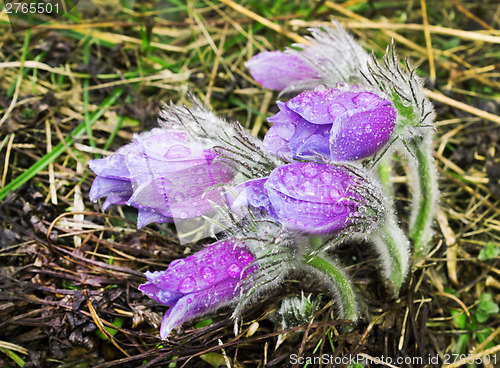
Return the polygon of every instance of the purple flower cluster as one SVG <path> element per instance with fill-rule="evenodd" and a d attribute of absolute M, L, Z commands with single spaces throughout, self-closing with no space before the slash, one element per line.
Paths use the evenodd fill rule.
<path fill-rule="evenodd" d="M 353 162 L 370 157 L 389 144 L 395 131 L 396 109 L 384 96 L 357 87 L 347 88 L 340 86 L 332 89 L 320 84 L 313 90 L 303 92 L 285 102 L 278 101 L 279 112 L 267 120 L 273 124 L 263 139 L 262 151 L 254 158 L 245 152 L 240 156 L 256 162 L 268 154 L 279 162 L 263 174 L 254 175 L 242 183 L 234 168 L 241 164 L 249 173 L 256 172 L 226 154 L 238 152 L 238 145 L 260 149 L 250 138 L 226 139 L 223 134 L 206 134 L 213 126 L 200 126 L 205 135 L 193 136 L 181 128 L 161 128 L 136 136 L 134 142 L 123 147 L 104 159 L 90 161 L 89 165 L 97 176 L 90 191 L 92 201 L 105 196 L 104 209 L 114 204 L 125 204 L 139 209 L 138 226 L 142 227 L 152 222 L 161 223 L 200 216 L 214 211 L 214 204 L 227 207 L 234 213 L 246 215 L 249 220 L 262 218 L 276 223 L 288 232 L 315 235 L 339 234 L 352 226 L 361 225 L 357 231 L 377 221 L 377 211 L 373 211 L 373 198 L 378 196 L 370 176 Z M 245 244 L 244 235 L 232 239 L 222 240 L 185 259 L 172 262 L 166 271 L 146 272 L 147 281 L 138 288 L 155 301 L 170 307 L 162 320 L 160 335 L 165 340 L 175 326 L 221 307 L 241 300 L 242 283 L 264 267 L 259 262 L 260 251 Z M 281 90 L 321 82 L 320 71 L 306 59 L 295 53 L 267 52 L 255 56 L 246 64 L 254 78 L 265 87 Z M 230 190 L 226 191 L 221 184 L 229 184 Z M 209 143 L 208 135 L 218 141 Z"/>

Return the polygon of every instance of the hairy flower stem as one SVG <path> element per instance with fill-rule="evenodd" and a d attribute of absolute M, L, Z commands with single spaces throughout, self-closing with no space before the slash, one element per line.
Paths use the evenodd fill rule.
<path fill-rule="evenodd" d="M 304 256 L 304 264 L 314 268 L 315 271 L 325 277 L 329 282 L 333 284 L 340 299 L 343 316 L 346 319 L 354 321 L 357 319 L 357 307 L 354 290 L 350 282 L 344 272 L 339 269 L 333 262 L 321 254 L 314 254 L 309 253 Z"/>
<path fill-rule="evenodd" d="M 409 264 L 409 242 L 405 235 L 396 222 L 393 213 L 390 213 L 380 228 L 370 235 L 371 240 L 373 241 L 381 257 L 385 277 L 392 283 L 394 294 L 398 294 L 408 272 Z"/>
<path fill-rule="evenodd" d="M 393 188 L 392 184 L 390 180 L 391 174 L 391 162 L 392 150 L 384 154 L 380 159 L 377 164 L 377 171 L 378 177 L 384 189 L 384 191 L 387 197 L 390 198 L 393 196 Z"/>
<path fill-rule="evenodd" d="M 414 241 L 414 252 L 416 261 L 422 259 L 429 253 L 430 247 L 430 240 L 432 236 L 432 224 L 436 210 L 436 204 L 438 200 L 438 189 L 436 169 L 432 155 L 430 135 L 422 138 L 413 140 L 409 143 L 409 147 L 414 157 L 413 161 L 410 157 L 410 167 L 414 175 L 413 182 L 413 202 L 410 226 L 409 231 L 409 237 Z"/>

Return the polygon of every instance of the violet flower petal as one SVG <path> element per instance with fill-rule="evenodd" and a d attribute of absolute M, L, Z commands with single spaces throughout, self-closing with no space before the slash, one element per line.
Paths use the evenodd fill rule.
<path fill-rule="evenodd" d="M 167 187 L 163 187 L 160 185 L 154 185 L 150 182 L 143 182 L 140 186 L 136 188 L 127 203 L 128 205 L 140 209 L 138 210 L 146 209 L 151 212 L 167 217 L 173 217 L 169 207 Z"/>
<path fill-rule="evenodd" d="M 165 216 L 146 208 L 139 208 L 138 212 L 137 225 L 139 229 L 151 223 L 159 223 L 157 224 L 166 223 L 173 223 L 173 218 L 169 216 Z"/>
<path fill-rule="evenodd" d="M 150 281 L 161 289 L 185 294 L 199 291 L 205 289 L 230 278 L 240 278 L 240 272 L 247 264 L 253 260 L 253 256 L 243 247 L 238 246 L 234 249 L 234 242 L 220 241 L 213 245 L 209 246 L 189 257 L 173 261 L 169 266 L 167 270 L 154 276 Z"/>
<path fill-rule="evenodd" d="M 314 156 L 315 153 L 320 152 L 329 152 L 330 148 L 328 137 L 332 126 L 311 124 L 303 119 L 297 123 L 294 134 L 289 141 L 289 146 L 294 155 L 299 157 L 308 156 Z M 317 137 L 317 139 L 313 139 L 313 137 Z"/>
<path fill-rule="evenodd" d="M 221 203 L 222 201 L 219 188 L 207 192 L 207 188 L 220 183 L 230 182 L 233 177 L 233 170 L 223 162 L 214 162 L 215 154 L 209 150 L 203 149 L 202 145 L 190 143 L 185 134 L 177 132 L 160 132 L 154 129 L 152 134 L 146 137 L 136 137 L 136 141 L 142 149 L 142 153 L 128 156 L 128 163 L 132 176 L 132 180 L 137 188 L 128 204 L 140 208 L 149 208 L 163 216 L 181 219 L 196 217 L 213 211 L 213 206 L 211 202 Z M 158 146 L 154 144 L 158 140 Z"/>
<path fill-rule="evenodd" d="M 116 152 L 111 155 L 101 159 L 95 159 L 88 162 L 90 169 L 98 176 L 109 178 L 126 180 L 130 180 L 130 173 L 127 167 L 126 161 L 126 157 L 128 154 L 136 149 L 135 145 L 132 143 L 119 148 Z"/>
<path fill-rule="evenodd" d="M 291 159 L 293 154 L 289 146 L 289 141 L 281 136 L 279 133 L 279 129 L 276 129 L 274 125 L 268 131 L 265 136 L 263 140 L 263 146 L 271 152 L 276 155 L 283 158 L 287 159 Z"/>
<path fill-rule="evenodd" d="M 299 56 L 291 53 L 276 51 L 271 52 L 265 52 L 258 54 L 245 63 L 245 65 L 254 79 L 264 87 L 277 90 L 281 90 L 295 83 L 313 79 L 319 79 L 318 73 L 310 66 L 308 62 Z"/>
<path fill-rule="evenodd" d="M 108 195 L 106 199 L 103 203 L 101 208 L 105 211 L 106 210 L 111 206 L 117 204 L 123 205 L 126 204 L 132 192 L 130 191 L 131 192 L 126 192 L 128 193 L 124 195 L 114 194 Z"/>
<path fill-rule="evenodd" d="M 98 176 L 94 181 L 90 190 L 89 196 L 92 201 L 95 201 L 100 198 L 106 196 L 115 195 L 123 198 L 128 197 L 132 194 L 132 187 L 130 182 L 125 180 L 116 179 L 103 177 Z"/>
<path fill-rule="evenodd" d="M 272 172 L 264 185 L 268 195 L 276 218 L 287 227 L 310 233 L 318 233 L 335 232 L 351 223 L 350 218 L 355 214 L 359 207 L 358 201 L 364 200 L 354 190 L 354 184 L 345 168 L 325 164 L 297 162 L 279 167 Z"/>
<path fill-rule="evenodd" d="M 349 219 L 350 215 L 355 211 L 355 207 L 340 205 L 342 204 L 312 202 L 299 200 L 294 198 L 288 197 L 277 191 L 271 189 L 268 191 L 270 201 L 272 202 L 275 213 L 279 214 L 278 218 L 280 222 L 289 228 L 312 234 L 330 233 L 337 232 L 351 223 Z"/>
<path fill-rule="evenodd" d="M 239 185 L 234 188 L 238 194 L 234 201 L 230 201 L 230 206 L 232 210 L 239 214 L 242 214 L 242 209 L 249 208 L 253 210 L 259 209 L 269 213 L 272 217 L 274 213 L 267 192 L 264 186 L 267 178 L 263 179 L 259 179 L 248 181 Z"/>
<path fill-rule="evenodd" d="M 245 247 L 243 243 L 236 244 L 234 240 L 222 240 L 186 258 L 173 261 L 165 271 L 145 272 L 147 282 L 139 286 L 139 290 L 151 298 L 158 302 L 171 307 L 163 318 L 160 333 L 161 338 L 165 339 L 173 328 L 177 325 L 228 304 L 239 295 L 238 283 L 249 275 L 254 272 L 257 266 L 247 267 L 256 258 Z"/>
<path fill-rule="evenodd" d="M 276 103 L 280 111 L 276 114 L 268 118 L 268 121 L 275 125 L 279 124 L 286 125 L 290 124 L 295 123 L 301 119 L 301 116 L 297 113 L 293 111 L 288 107 L 287 108 L 287 104 L 280 101 L 277 101 Z"/>
<path fill-rule="evenodd" d="M 330 144 L 329 139 L 322 134 L 313 134 L 307 138 L 301 146 L 297 149 L 296 154 L 299 157 L 319 155 L 319 156 L 326 157 L 330 154 Z"/>
<path fill-rule="evenodd" d="M 391 106 L 383 106 L 375 109 L 367 110 L 356 113 L 343 115 L 336 120 L 331 131 L 330 138 L 330 158 L 335 161 L 348 160 L 356 160 L 370 156 L 380 150 L 382 146 L 388 142 L 393 133 L 396 116 L 396 110 Z"/>
<path fill-rule="evenodd" d="M 160 330 L 160 338 L 165 340 L 175 326 L 179 325 L 191 319 L 199 317 L 223 306 L 240 294 L 237 288 L 238 280 L 232 279 L 222 283 L 217 284 L 212 288 L 185 295 L 176 302 L 174 306 L 169 309 L 162 319 Z"/>
<path fill-rule="evenodd" d="M 139 209 L 138 226 L 142 227 L 152 222 L 162 223 L 171 222 L 174 218 L 181 219 L 196 217 L 214 211 L 213 203 L 222 203 L 221 188 L 209 189 L 219 184 L 231 182 L 235 171 L 222 161 L 216 160 L 217 154 L 211 149 L 207 149 L 203 141 L 194 141 L 185 131 L 158 128 L 136 136 L 133 143 L 123 146 L 114 154 L 99 160 L 92 160 L 88 163 L 97 176 L 90 191 L 90 199 L 95 200 L 101 197 L 108 197 L 103 206 L 104 210 L 114 204 L 126 204 Z"/>
<path fill-rule="evenodd" d="M 307 121 L 312 124 L 332 124 L 334 119 L 343 113 L 348 110 L 341 103 L 337 102 L 339 90 L 335 89 L 331 90 L 327 89 L 323 90 L 307 91 L 302 93 L 288 101 L 286 105 L 289 109 L 298 114 Z"/>
<path fill-rule="evenodd" d="M 318 89 L 302 93 L 285 103 L 278 102 L 280 112 L 267 120 L 274 124 L 264 139 L 265 146 L 272 152 L 282 157 L 287 158 L 318 160 L 322 158 L 328 160 L 358 160 L 374 154 L 382 148 L 390 139 L 393 133 L 396 117 L 396 111 L 389 101 L 371 92 L 361 91 L 356 87 L 351 90 L 345 91 L 335 88 L 330 90 L 324 89 Z"/>
<path fill-rule="evenodd" d="M 167 290 L 163 290 L 151 282 L 149 282 L 139 286 L 139 290 L 149 297 L 161 304 L 168 306 L 173 306 L 185 294 L 172 292 Z"/>

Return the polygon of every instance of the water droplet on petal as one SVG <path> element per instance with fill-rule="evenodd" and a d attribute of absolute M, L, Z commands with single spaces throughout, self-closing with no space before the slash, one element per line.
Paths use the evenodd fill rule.
<path fill-rule="evenodd" d="M 239 278 L 240 276 L 241 271 L 241 267 L 236 264 L 232 264 L 228 267 L 227 271 L 228 275 L 233 278 Z"/>
<path fill-rule="evenodd" d="M 240 251 L 237 256 L 238 261 L 239 261 L 245 265 L 249 263 L 253 260 L 253 256 L 248 252 L 244 250 L 240 250 Z"/>
<path fill-rule="evenodd" d="M 364 92 L 358 94 L 352 98 L 352 101 L 357 107 L 362 108 L 369 107 L 373 107 L 380 103 L 381 99 L 376 96 L 376 95 L 369 92 Z"/>
<path fill-rule="evenodd" d="M 303 171 L 305 176 L 307 177 L 311 177 L 311 178 L 316 176 L 318 172 L 314 164 L 309 164 L 305 166 Z"/>
<path fill-rule="evenodd" d="M 331 189 L 329 194 L 331 199 L 338 200 L 341 196 L 341 194 L 337 189 L 333 188 Z"/>
<path fill-rule="evenodd" d="M 166 302 L 171 299 L 174 294 L 173 292 L 166 290 L 160 290 L 158 293 L 158 299 L 162 302 Z"/>
<path fill-rule="evenodd" d="M 165 158 L 170 159 L 177 159 L 184 158 L 190 155 L 191 154 L 191 150 L 187 147 L 182 145 L 174 145 L 168 150 L 164 156 Z"/>
<path fill-rule="evenodd" d="M 338 103 L 334 103 L 328 106 L 328 114 L 334 119 L 343 114 L 348 110 L 342 105 Z"/>
<path fill-rule="evenodd" d="M 187 277 L 181 282 L 178 288 L 178 291 L 182 293 L 188 293 L 192 291 L 195 288 L 196 284 L 196 280 L 192 277 Z"/>
<path fill-rule="evenodd" d="M 321 84 L 317 85 L 314 89 L 314 91 L 325 91 L 329 89 L 327 85 L 325 84 Z"/>
<path fill-rule="evenodd" d="M 339 82 L 334 86 L 338 89 L 343 92 L 349 90 L 349 87 L 347 83 L 343 82 Z"/>
<path fill-rule="evenodd" d="M 323 183 L 328 184 L 330 184 L 331 183 L 333 178 L 333 174 L 329 172 L 325 171 L 320 174 L 320 179 Z"/>
<path fill-rule="evenodd" d="M 185 219 L 189 217 L 189 212 L 184 210 L 179 213 L 179 218 L 181 219 Z"/>
<path fill-rule="evenodd" d="M 212 283 L 215 281 L 216 275 L 214 270 L 210 267 L 204 267 L 202 270 L 202 276 L 204 280 L 208 283 Z"/>
<path fill-rule="evenodd" d="M 186 299 L 186 303 L 189 304 L 193 303 L 192 302 L 192 300 L 193 299 L 190 298 Z"/>
<path fill-rule="evenodd" d="M 290 185 L 297 183 L 298 179 L 297 175 L 292 172 L 286 172 L 283 177 L 282 179 L 285 184 Z"/>
<path fill-rule="evenodd" d="M 309 181 L 306 181 L 300 185 L 299 188 L 300 192 L 304 195 L 314 195 L 315 193 L 315 188 L 313 184 Z"/>
<path fill-rule="evenodd" d="M 195 187 L 191 187 L 188 191 L 188 195 L 192 197 L 197 196 L 201 193 L 203 192 L 199 187 L 193 186 Z"/>
<path fill-rule="evenodd" d="M 173 199 L 174 197 L 175 201 L 179 202 L 183 202 L 185 199 L 185 197 L 183 193 L 181 192 L 177 192 L 173 194 Z"/>

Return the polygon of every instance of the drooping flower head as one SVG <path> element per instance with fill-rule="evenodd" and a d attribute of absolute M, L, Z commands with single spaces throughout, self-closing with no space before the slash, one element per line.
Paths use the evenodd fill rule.
<path fill-rule="evenodd" d="M 173 261 L 166 271 L 146 272 L 147 282 L 139 286 L 140 290 L 149 297 L 160 303 L 170 307 L 162 320 L 160 331 L 160 337 L 165 340 L 173 328 L 189 320 L 199 317 L 229 304 L 236 303 L 240 295 L 239 283 L 255 271 L 258 266 L 248 265 L 256 259 L 253 254 L 246 248 L 243 242 L 238 243 L 233 240 L 223 240 L 215 243 L 187 258 Z"/>
<path fill-rule="evenodd" d="M 322 164 L 313 162 L 296 162 L 291 164 L 280 166 L 273 171 L 268 178 L 250 181 L 238 186 L 236 190 L 239 194 L 232 204 L 233 209 L 246 204 L 250 209 L 263 211 L 282 224 L 287 228 L 311 234 L 335 233 L 353 225 L 361 224 L 370 226 L 377 218 L 381 205 L 376 203 L 377 187 L 358 172 L 341 165 Z"/>
<path fill-rule="evenodd" d="M 193 218 L 213 211 L 212 202 L 220 202 L 220 189 L 212 188 L 214 185 L 231 182 L 235 172 L 223 161 L 217 159 L 218 155 L 201 140 L 195 140 L 186 131 L 158 128 L 136 136 L 134 142 L 123 147 L 114 154 L 103 159 L 91 160 L 88 165 L 97 175 L 90 192 L 90 198 L 94 201 L 102 197 L 108 197 L 103 206 L 105 208 L 113 204 L 126 204 L 139 209 L 138 228 L 152 222 L 163 223 L 178 219 Z"/>
<path fill-rule="evenodd" d="M 277 90 L 283 90 L 288 87 L 295 86 L 303 86 L 309 83 L 317 84 L 319 81 L 319 75 L 312 65 L 299 55 L 286 52 L 275 51 L 260 53 L 250 59 L 245 65 L 254 79 L 264 87 Z"/>
<path fill-rule="evenodd" d="M 305 44 L 293 44 L 294 48 L 288 48 L 284 51 L 265 52 L 255 55 L 245 65 L 254 79 L 264 87 L 287 92 L 310 89 L 319 84 L 325 84 L 332 86 L 341 81 L 356 84 L 363 82 L 361 71 L 367 69 L 367 63 L 370 55 L 336 22 L 332 22 L 333 28 L 314 28 L 310 30 L 313 36 L 305 36 L 309 43 Z"/>
<path fill-rule="evenodd" d="M 319 88 L 313 91 L 308 91 L 300 94 L 285 103 L 278 102 L 280 112 L 268 119 L 273 125 L 266 135 L 264 141 L 264 146 L 271 151 L 281 157 L 304 159 L 317 159 L 321 157 L 334 161 L 345 161 L 362 159 L 372 155 L 382 148 L 391 138 L 394 128 L 396 116 L 396 111 L 389 101 L 373 93 L 354 88 L 348 90 Z"/>

